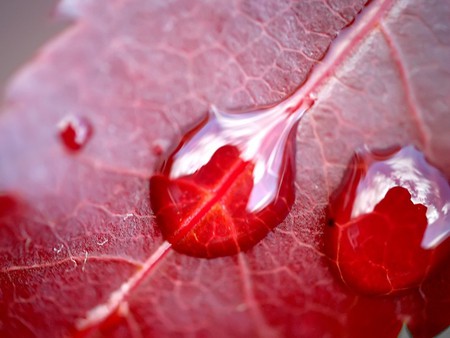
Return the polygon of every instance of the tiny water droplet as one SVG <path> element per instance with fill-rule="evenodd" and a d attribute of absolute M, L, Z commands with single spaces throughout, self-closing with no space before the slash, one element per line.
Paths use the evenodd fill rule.
<path fill-rule="evenodd" d="M 163 139 L 158 139 L 154 141 L 151 148 L 153 154 L 158 157 L 162 155 L 166 150 L 168 147 L 168 141 L 167 141 Z"/>
<path fill-rule="evenodd" d="M 155 156 L 160 156 L 162 155 L 164 150 L 163 149 L 159 144 L 155 144 L 154 146 L 153 144 L 152 151 Z"/>
<path fill-rule="evenodd" d="M 295 154 L 295 132 L 298 121 L 313 102 L 312 100 L 297 100 L 293 98 L 276 105 L 248 112 L 234 113 L 223 111 L 212 106 L 207 117 L 194 128 L 185 134 L 178 146 L 152 177 L 150 183 L 150 195 L 152 208 L 165 239 L 170 242 L 175 250 L 193 256 L 210 258 L 234 254 L 252 247 L 287 216 L 294 200 Z"/>
<path fill-rule="evenodd" d="M 70 115 L 64 118 L 58 125 L 59 135 L 65 147 L 71 151 L 78 151 L 85 146 L 92 134 L 92 128 L 91 124 L 87 119 L 83 117 Z"/>
<path fill-rule="evenodd" d="M 450 235 L 450 188 L 447 180 L 440 171 L 427 162 L 423 154 L 411 145 L 403 148 L 398 147 L 380 151 L 372 151 L 365 149 L 356 153 L 348 168 L 346 176 L 341 186 L 330 199 L 329 215 L 334 221 L 335 226 L 326 228 L 326 241 L 328 254 L 332 259 L 338 275 L 350 287 L 360 292 L 370 294 L 387 294 L 418 286 L 427 276 L 437 269 L 450 255 L 450 241 L 445 239 Z"/>

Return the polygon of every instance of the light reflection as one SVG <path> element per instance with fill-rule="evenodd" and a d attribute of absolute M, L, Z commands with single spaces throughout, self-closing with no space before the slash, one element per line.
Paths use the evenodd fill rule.
<path fill-rule="evenodd" d="M 226 145 L 236 146 L 240 150 L 242 160 L 254 162 L 253 181 L 253 188 L 247 206 L 248 212 L 255 212 L 265 207 L 276 198 L 278 192 L 284 152 L 289 135 L 291 131 L 313 102 L 307 101 L 296 109 L 293 113 L 288 110 L 292 108 L 288 102 L 263 109 L 246 113 L 231 113 L 219 110 L 212 105 L 206 124 L 189 140 L 184 144 L 174 157 L 170 175 L 171 179 L 193 174 L 209 162 L 211 158 L 218 149 Z"/>
<path fill-rule="evenodd" d="M 450 219 L 449 215 L 450 203 L 450 188 L 446 179 L 440 171 L 429 164 L 422 153 L 411 146 L 403 148 L 391 157 L 381 161 L 377 161 L 370 165 L 365 176 L 358 185 L 351 215 L 354 218 L 373 211 L 375 207 L 392 187 L 399 186 L 406 188 L 411 195 L 412 202 L 416 204 L 420 203 L 427 207 L 426 213 L 428 224 L 421 244 L 423 248 L 428 249 L 433 248 L 450 236 Z M 368 157 L 370 162 L 371 153 L 365 153 L 360 155 Z"/>

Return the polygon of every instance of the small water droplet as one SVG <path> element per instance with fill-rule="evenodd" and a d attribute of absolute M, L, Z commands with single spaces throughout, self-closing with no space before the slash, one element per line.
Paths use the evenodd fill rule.
<path fill-rule="evenodd" d="M 157 145 L 153 145 L 152 150 L 153 154 L 156 156 L 160 156 L 162 155 L 164 150 L 163 149 L 159 144 L 155 144 Z"/>
<path fill-rule="evenodd" d="M 173 248 L 188 255 L 208 258 L 234 254 L 253 246 L 266 236 L 269 231 L 285 219 L 292 205 L 294 198 L 295 156 L 295 132 L 298 121 L 313 102 L 311 99 L 297 101 L 295 97 L 277 105 L 249 112 L 231 113 L 212 107 L 207 117 L 184 136 L 178 146 L 152 178 L 150 184 L 150 194 L 152 207 L 165 239 L 171 243 Z"/>
<path fill-rule="evenodd" d="M 152 147 L 151 149 L 153 154 L 158 157 L 162 155 L 166 150 L 168 147 L 168 141 L 162 139 L 158 139 L 153 142 Z"/>
<path fill-rule="evenodd" d="M 92 134 L 92 127 L 90 123 L 87 119 L 83 117 L 70 115 L 66 117 L 58 124 L 59 134 L 62 141 L 66 148 L 72 151 L 77 151 L 84 147 L 88 141 Z"/>
<path fill-rule="evenodd" d="M 381 151 L 372 151 L 365 149 L 356 153 L 348 168 L 347 174 L 341 186 L 331 198 L 329 212 L 334 221 L 335 226 L 326 228 L 326 240 L 328 253 L 333 260 L 339 276 L 347 285 L 360 292 L 371 294 L 387 294 L 417 286 L 450 255 L 450 240 L 444 241 L 450 235 L 450 188 L 446 178 L 440 171 L 427 162 L 423 154 L 411 145 L 403 148 L 396 147 Z"/>

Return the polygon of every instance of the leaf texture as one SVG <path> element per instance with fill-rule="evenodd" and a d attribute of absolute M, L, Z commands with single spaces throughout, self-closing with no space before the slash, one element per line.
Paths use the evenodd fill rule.
<path fill-rule="evenodd" d="M 365 2 L 354 0 L 291 1 L 247 0 L 225 1 L 64 1 L 60 4 L 59 11 L 75 20 L 72 27 L 49 45 L 10 83 L 0 118 L 0 332 L 1 337 L 58 337 L 86 334 L 109 337 L 193 336 L 198 337 L 279 337 L 283 336 L 396 337 L 405 321 L 415 337 L 431 337 L 450 325 L 450 271 L 442 271 L 419 288 L 394 297 L 371 298 L 359 296 L 341 284 L 329 268 L 322 243 L 328 197 L 339 183 L 354 149 L 364 144 L 379 148 L 400 144 L 416 144 L 448 177 L 450 173 L 450 114 L 450 37 L 450 5 L 444 1 L 371 1 L 378 14 L 361 39 L 350 45 L 341 58 L 329 62 L 329 77 L 315 88 L 318 100 L 300 123 L 297 138 L 296 202 L 288 218 L 251 251 L 230 257 L 208 260 L 189 257 L 170 251 L 146 271 L 148 259 L 160 250 L 163 241 L 149 206 L 148 181 L 161 155 L 212 103 L 224 108 L 252 107 L 281 100 L 306 81 L 313 66 L 322 60 L 335 36 L 355 19 L 358 12 L 364 21 Z M 78 153 L 68 152 L 58 139 L 58 123 L 68 115 L 85 116 L 93 126 L 92 138 Z M 139 283 L 127 291 L 127 282 L 139 277 Z M 105 320 L 100 319 L 106 310 L 111 315 Z"/>

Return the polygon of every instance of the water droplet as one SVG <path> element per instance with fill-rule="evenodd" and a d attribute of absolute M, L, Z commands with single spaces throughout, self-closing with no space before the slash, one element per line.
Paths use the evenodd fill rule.
<path fill-rule="evenodd" d="M 162 155 L 168 147 L 168 145 L 169 145 L 167 141 L 162 139 L 159 139 L 154 141 L 152 146 L 151 149 L 153 154 L 158 157 Z"/>
<path fill-rule="evenodd" d="M 154 146 L 153 144 L 152 151 L 155 156 L 160 156 L 162 155 L 164 150 L 163 149 L 159 144 L 155 144 Z"/>
<path fill-rule="evenodd" d="M 328 253 L 334 262 L 334 266 L 343 282 L 357 291 L 368 294 L 387 294 L 418 286 L 423 280 L 440 266 L 450 253 L 450 240 L 444 240 L 450 235 L 450 188 L 447 180 L 440 171 L 427 162 L 423 154 L 412 146 L 381 151 L 370 151 L 366 149 L 357 153 L 351 162 L 342 185 L 331 198 L 329 212 L 334 225 L 326 228 L 326 241 Z"/>
<path fill-rule="evenodd" d="M 84 147 L 88 141 L 92 134 L 92 127 L 90 123 L 86 118 L 77 116 L 72 116 L 72 115 L 65 118 L 58 124 L 59 134 L 60 137 L 67 149 L 73 151 L 77 151 Z"/>
<path fill-rule="evenodd" d="M 294 200 L 295 156 L 295 133 L 297 124 L 302 115 L 312 104 L 311 100 L 299 100 L 294 97 L 273 106 L 248 112 L 234 113 L 222 111 L 212 106 L 207 117 L 194 128 L 185 134 L 178 146 L 152 177 L 150 183 L 150 195 L 152 207 L 164 237 L 170 242 L 175 250 L 193 256 L 210 258 L 234 254 L 254 246 L 287 216 Z"/>

